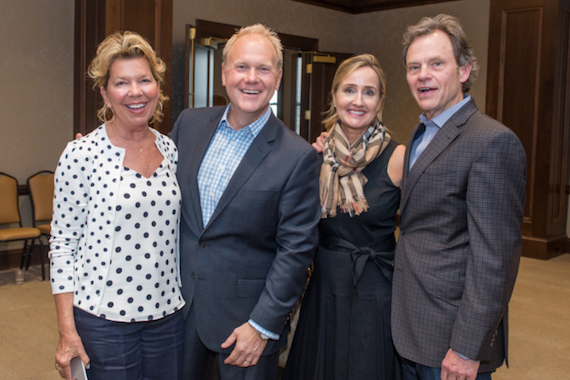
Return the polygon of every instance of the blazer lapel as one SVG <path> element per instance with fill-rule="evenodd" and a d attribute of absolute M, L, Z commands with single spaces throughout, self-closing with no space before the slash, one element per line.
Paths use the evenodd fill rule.
<path fill-rule="evenodd" d="M 404 161 L 404 170 L 402 184 L 401 188 L 402 196 L 405 189 L 406 179 L 408 175 L 409 169 L 408 171 L 411 152 L 411 148 L 421 126 L 420 122 L 415 128 L 406 146 Z M 401 201 L 401 205 L 402 207 L 402 203 Z M 402 199 L 403 201 L 403 196 Z"/>
<path fill-rule="evenodd" d="M 277 119 L 272 114 L 266 124 L 252 143 L 232 177 L 220 199 L 205 229 L 211 225 L 235 196 L 258 167 L 271 150 L 270 142 L 275 140 L 277 125 Z"/>
<path fill-rule="evenodd" d="M 453 115 L 442 127 L 433 138 L 429 144 L 418 158 L 412 168 L 408 171 L 411 147 L 413 142 L 413 136 L 408 143 L 408 149 L 406 150 L 403 182 L 404 184 L 400 206 L 400 214 L 405 207 L 412 190 L 425 170 L 461 133 L 460 127 L 464 125 L 467 120 L 477 109 L 473 99 Z M 419 125 L 415 128 L 414 137 Z"/>
<path fill-rule="evenodd" d="M 204 230 L 198 182 L 198 175 L 201 164 L 212 139 L 216 131 L 224 112 L 225 108 L 221 107 L 221 109 L 211 115 L 208 123 L 201 128 L 197 128 L 196 132 L 192 137 L 196 143 L 194 144 L 190 143 L 185 149 L 192 149 L 189 162 L 191 163 L 187 167 L 189 171 L 187 178 L 188 178 L 190 191 L 190 199 L 193 209 L 193 213 L 196 219 L 195 224 L 198 228 L 198 233 Z M 178 171 L 182 167 L 178 165 Z M 188 203 L 188 200 L 183 201 Z"/>

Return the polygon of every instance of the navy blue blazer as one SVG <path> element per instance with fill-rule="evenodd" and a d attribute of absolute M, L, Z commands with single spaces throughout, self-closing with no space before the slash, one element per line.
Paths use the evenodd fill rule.
<path fill-rule="evenodd" d="M 269 341 L 264 354 L 274 353 L 286 343 L 289 315 L 301 292 L 318 242 L 317 226 L 320 219 L 318 188 L 319 161 L 316 151 L 305 141 L 272 115 L 252 144 L 236 170 L 207 225 L 203 226 L 197 178 L 200 165 L 226 107 L 197 109 L 186 109 L 179 117 L 170 136 L 179 148 L 179 156 L 177 176 L 182 195 L 182 217 L 180 229 L 180 245 L 182 293 L 187 303 L 185 312 L 194 307 L 198 333 L 204 344 L 212 351 L 224 353 L 220 346 L 236 328 L 251 319 L 266 329 L 281 335 L 280 341 Z M 231 352 L 232 347 L 224 351 Z"/>

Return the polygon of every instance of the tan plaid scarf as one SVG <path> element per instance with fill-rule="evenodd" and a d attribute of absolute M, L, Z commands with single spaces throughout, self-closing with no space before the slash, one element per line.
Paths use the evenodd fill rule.
<path fill-rule="evenodd" d="M 323 151 L 323 162 L 319 182 L 322 218 L 332 217 L 336 216 L 337 207 L 341 208 L 342 212 L 347 212 L 352 217 L 368 210 L 368 206 L 363 189 L 368 180 L 361 172 L 364 168 L 382 153 L 392 138 L 386 131 L 383 123 L 375 119 L 362 137 L 361 137 L 350 145 L 338 121 L 325 140 Z"/>

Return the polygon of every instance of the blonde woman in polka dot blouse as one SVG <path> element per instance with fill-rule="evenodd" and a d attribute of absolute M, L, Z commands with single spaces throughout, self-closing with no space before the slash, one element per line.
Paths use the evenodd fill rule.
<path fill-rule="evenodd" d="M 136 33 L 124 32 L 109 36 L 100 46 L 88 71 L 105 102 L 98 116 L 105 123 L 86 136 L 68 144 L 60 159 L 55 175 L 55 190 L 50 248 L 52 289 L 55 299 L 60 337 L 56 353 L 56 367 L 63 378 L 70 379 L 70 360 L 78 356 L 86 366 L 89 379 L 181 379 L 183 336 L 183 317 L 180 311 L 185 304 L 179 289 L 178 248 L 178 231 L 181 197 L 175 174 L 178 155 L 177 150 L 171 139 L 151 129 L 148 123 L 160 119 L 165 98 L 160 87 L 166 67 L 148 43 Z"/>

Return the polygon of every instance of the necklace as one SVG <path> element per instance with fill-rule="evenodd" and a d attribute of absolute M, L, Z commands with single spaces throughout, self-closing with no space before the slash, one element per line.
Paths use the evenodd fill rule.
<path fill-rule="evenodd" d="M 115 126 L 111 124 L 114 130 L 116 135 L 124 142 L 139 150 L 139 153 L 143 153 L 144 152 L 143 148 L 142 148 L 147 141 L 148 140 L 152 137 L 153 133 L 149 133 L 147 138 L 143 140 L 141 145 L 137 147 L 134 144 L 127 140 L 122 137 L 118 132 Z"/>

